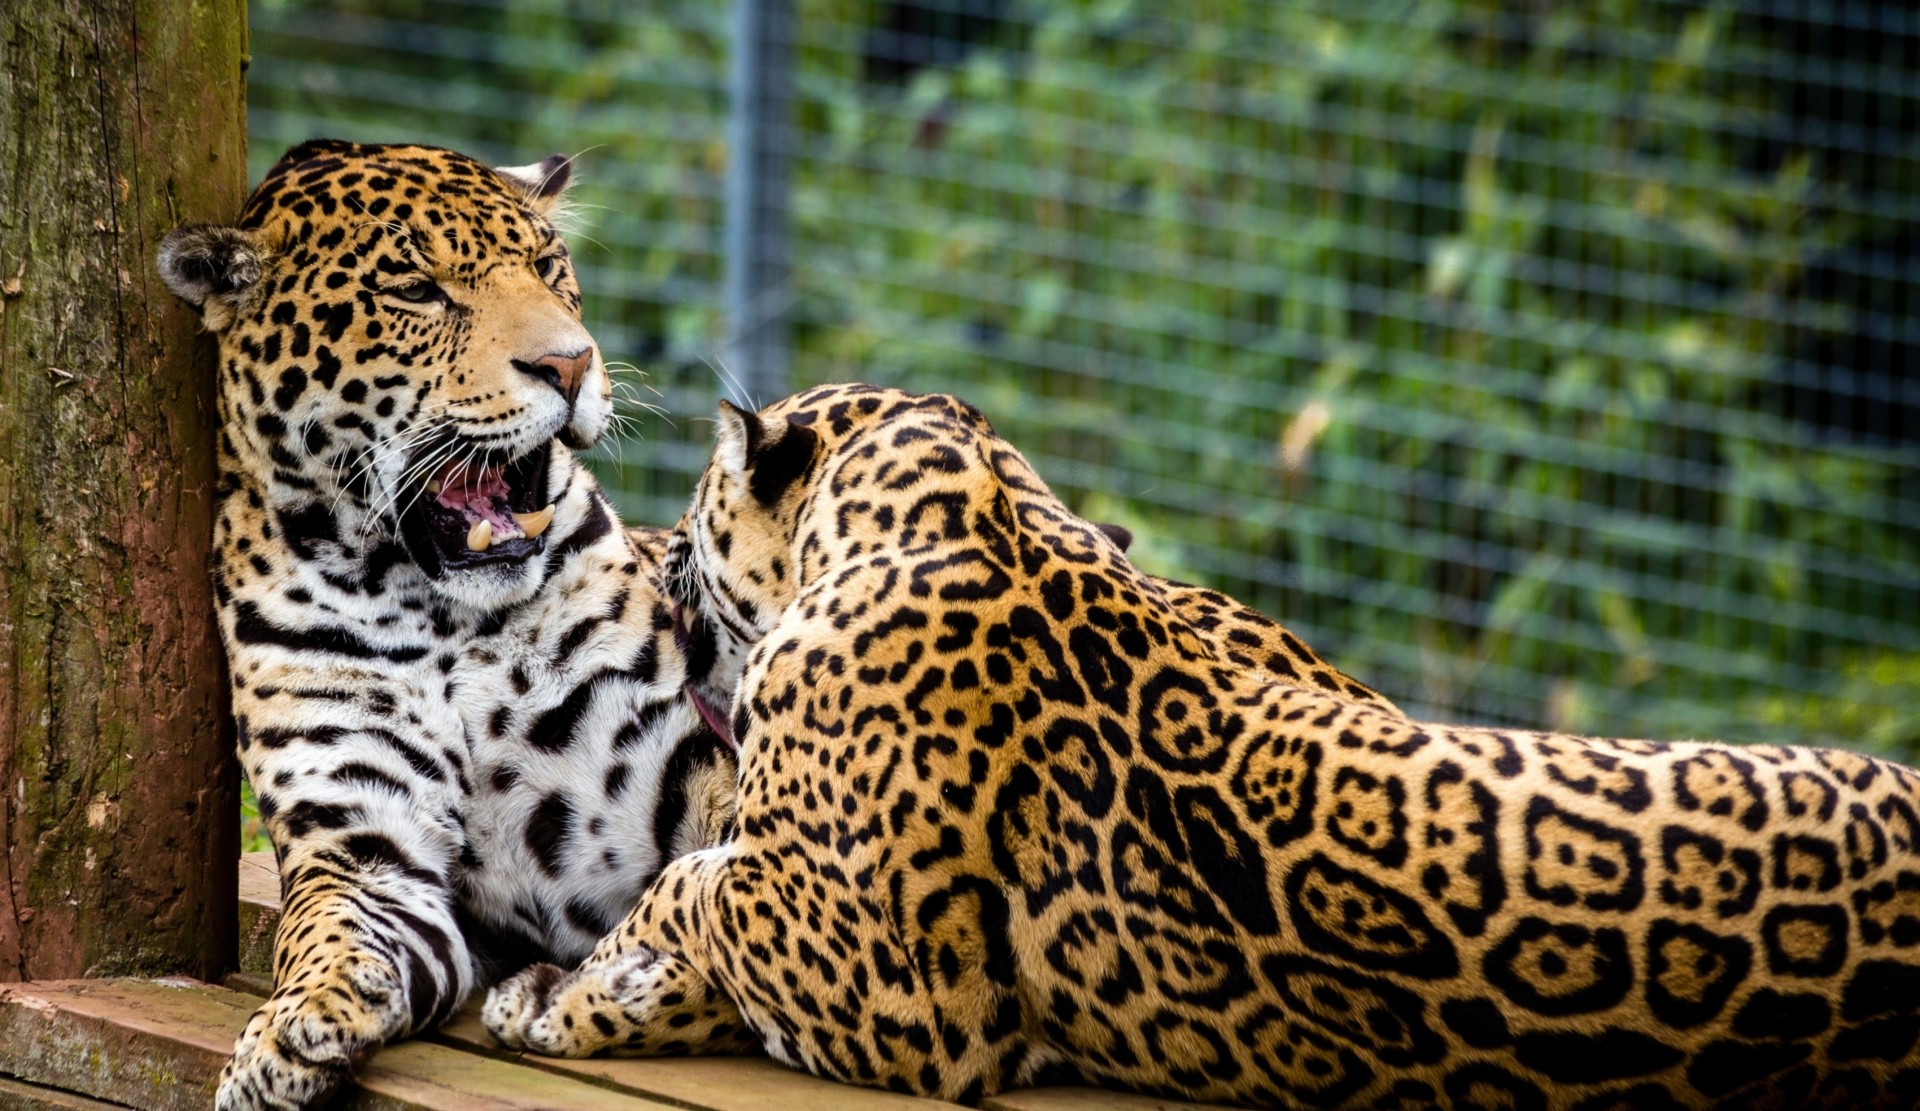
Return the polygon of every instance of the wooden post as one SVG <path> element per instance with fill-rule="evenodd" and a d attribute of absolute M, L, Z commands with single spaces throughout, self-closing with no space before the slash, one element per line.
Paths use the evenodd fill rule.
<path fill-rule="evenodd" d="M 213 505 L 215 416 L 213 350 L 192 310 L 169 294 L 155 271 L 154 248 L 174 224 L 233 220 L 245 190 L 245 0 L 34 0 L 0 4 L 0 854 L 0 980 L 159 972 L 217 975 L 233 959 L 238 775 L 229 753 L 222 668 L 207 566 Z"/>

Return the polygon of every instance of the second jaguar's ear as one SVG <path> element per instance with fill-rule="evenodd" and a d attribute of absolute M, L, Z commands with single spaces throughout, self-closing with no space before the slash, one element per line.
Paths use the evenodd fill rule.
<path fill-rule="evenodd" d="M 809 426 L 792 424 L 778 417 L 766 417 L 742 409 L 723 399 L 718 405 L 716 458 L 727 475 L 745 482 L 753 495 L 765 505 L 775 505 L 788 488 L 810 469 L 819 437 Z"/>
<path fill-rule="evenodd" d="M 757 414 L 740 408 L 724 398 L 719 403 L 717 411 L 717 437 L 715 457 L 726 474 L 737 479 L 743 478 L 750 459 L 765 435 L 765 425 Z"/>
<path fill-rule="evenodd" d="M 1130 530 L 1120 525 L 1100 522 L 1092 522 L 1094 528 L 1108 538 L 1124 554 L 1129 550 L 1134 538 Z"/>
<path fill-rule="evenodd" d="M 552 219 L 562 204 L 565 191 L 570 183 L 573 163 L 566 155 L 554 154 L 537 163 L 519 166 L 495 167 L 495 172 L 522 195 L 524 200 L 543 217 Z"/>

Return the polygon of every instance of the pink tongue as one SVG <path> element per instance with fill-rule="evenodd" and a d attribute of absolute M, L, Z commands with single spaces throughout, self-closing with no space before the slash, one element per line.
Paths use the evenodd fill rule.
<path fill-rule="evenodd" d="M 512 521 L 507 503 L 509 489 L 499 468 L 477 471 L 450 466 L 440 477 L 442 489 L 436 498 L 441 505 L 461 512 L 474 522 L 483 519 L 491 521 L 499 529 L 511 528 L 517 531 L 517 524 Z"/>

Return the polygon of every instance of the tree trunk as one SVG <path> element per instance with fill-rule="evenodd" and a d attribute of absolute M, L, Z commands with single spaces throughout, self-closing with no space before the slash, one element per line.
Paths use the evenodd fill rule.
<path fill-rule="evenodd" d="M 233 959 L 237 842 L 237 771 L 231 759 L 220 653 L 206 562 L 212 531 L 215 427 L 213 345 L 199 333 L 197 315 L 168 292 L 155 272 L 154 248 L 176 223 L 232 221 L 245 191 L 245 0 L 11 0 L 0 4 L 0 624 L 0 980 L 170 971 L 213 976 Z"/>

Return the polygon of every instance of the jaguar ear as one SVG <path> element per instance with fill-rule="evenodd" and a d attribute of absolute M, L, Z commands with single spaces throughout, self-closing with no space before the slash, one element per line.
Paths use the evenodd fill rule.
<path fill-rule="evenodd" d="M 1130 530 L 1117 524 L 1098 522 L 1093 522 L 1093 527 L 1108 538 L 1123 554 L 1129 551 L 1134 538 Z"/>
<path fill-rule="evenodd" d="M 718 406 L 716 457 L 725 472 L 737 480 L 745 481 L 753 495 L 769 507 L 778 502 L 789 486 L 806 473 L 812 462 L 819 437 L 810 426 L 793 424 L 778 417 L 765 417 L 741 409 L 724 399 Z"/>
<path fill-rule="evenodd" d="M 749 462 L 765 435 L 765 425 L 757 414 L 741 409 L 728 400 L 722 399 L 718 404 L 716 457 L 724 471 L 735 479 L 743 478 Z"/>
<path fill-rule="evenodd" d="M 527 203 L 544 218 L 552 219 L 561 207 L 564 193 L 570 183 L 573 161 L 565 155 L 554 154 L 539 162 L 522 166 L 496 167 L 495 171 L 513 188 L 522 194 Z"/>
<path fill-rule="evenodd" d="M 166 234 L 157 253 L 157 265 L 162 278 L 172 291 L 201 311 L 208 331 L 219 331 L 227 327 L 257 291 L 265 267 L 266 253 L 253 234 L 235 227 L 190 224 Z"/>

